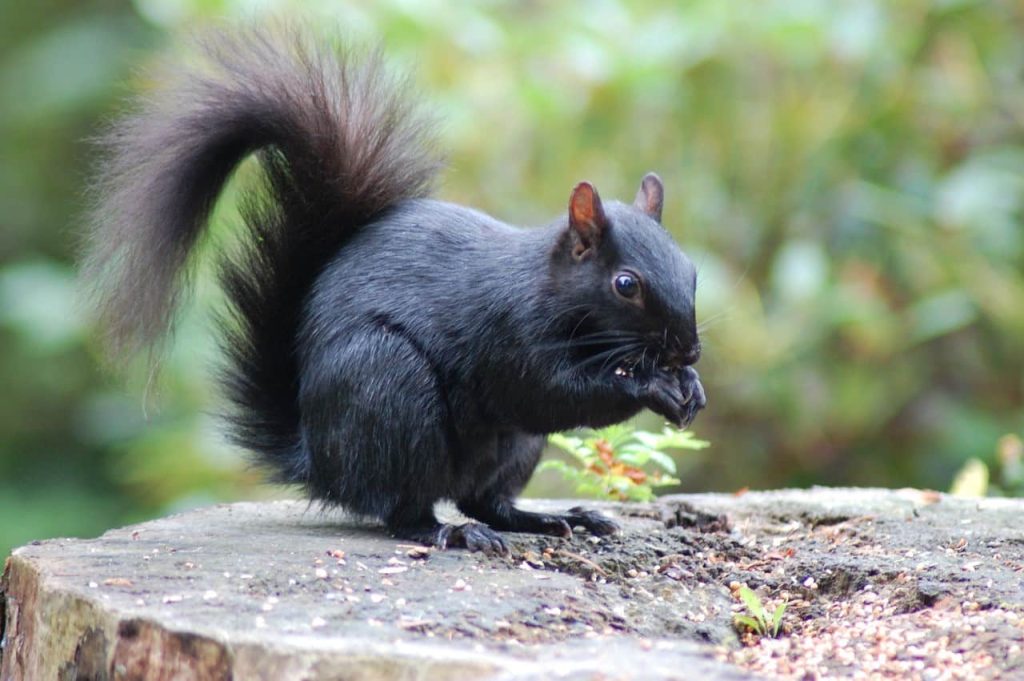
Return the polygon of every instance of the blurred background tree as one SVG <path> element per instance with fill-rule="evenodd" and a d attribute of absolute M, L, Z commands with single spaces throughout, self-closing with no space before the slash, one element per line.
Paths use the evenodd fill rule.
<path fill-rule="evenodd" d="M 443 118 L 450 165 L 440 194 L 520 224 L 544 223 L 561 209 L 574 182 L 590 178 L 605 196 L 631 197 L 643 172 L 656 169 L 667 183 L 666 223 L 700 266 L 699 307 L 707 350 L 700 366 L 711 401 L 695 428 L 713 447 L 682 474 L 685 490 L 820 484 L 945 487 L 966 459 L 995 463 L 999 438 L 1024 431 L 1024 11 L 1020 3 L 960 0 L 723 2 L 719 0 L 567 3 L 296 0 L 0 0 L 0 379 L 7 396 L 0 414 L 0 555 L 25 540 L 61 534 L 94 534 L 110 526 L 200 503 L 273 494 L 220 439 L 209 413 L 217 407 L 209 376 L 212 345 L 207 313 L 217 294 L 203 279 L 157 387 L 149 386 L 144 372 L 127 388 L 99 365 L 101 356 L 74 294 L 75 245 L 94 152 L 86 143 L 128 90 L 149 85 L 132 75 L 178 35 L 212 20 L 301 15 L 337 25 L 354 40 L 383 43 L 400 66 L 412 67 L 424 96 Z M 230 191 L 218 208 L 217 229 L 230 229 L 235 214 Z M 568 493 L 545 474 L 532 490 Z"/>

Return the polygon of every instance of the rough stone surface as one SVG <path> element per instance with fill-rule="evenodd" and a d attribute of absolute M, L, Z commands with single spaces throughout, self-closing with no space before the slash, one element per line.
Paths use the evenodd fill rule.
<path fill-rule="evenodd" d="M 248 503 L 212 507 L 108 532 L 97 540 L 57 539 L 18 548 L 8 560 L 2 583 L 0 681 L 27 679 L 348 679 L 688 678 L 719 679 L 748 678 L 754 673 L 796 678 L 867 676 L 925 678 L 948 659 L 1024 678 L 1024 501 L 962 500 L 922 491 L 816 489 L 732 495 L 682 495 L 647 505 L 599 505 L 624 523 L 623 534 L 599 539 L 581 533 L 568 540 L 512 534 L 512 558 L 487 557 L 462 551 L 429 551 L 385 537 L 381 530 L 298 502 Z M 748 584 L 769 605 L 788 602 L 780 640 L 761 639 L 734 626 L 738 583 Z M 906 644 L 869 662 L 836 653 L 816 657 L 816 641 L 836 646 L 837 630 L 856 652 L 865 619 L 873 616 L 878 624 L 862 635 L 873 644 L 908 633 L 923 653 L 908 653 Z M 937 623 L 955 616 L 983 618 L 944 635 Z M 565 508 L 574 502 L 535 501 L 528 505 L 545 509 Z"/>

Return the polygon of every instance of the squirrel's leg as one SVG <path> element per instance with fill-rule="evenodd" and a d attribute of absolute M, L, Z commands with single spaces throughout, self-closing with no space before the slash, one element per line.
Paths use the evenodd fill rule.
<path fill-rule="evenodd" d="M 358 514 L 381 518 L 394 536 L 438 546 L 463 546 L 475 550 L 505 552 L 507 548 L 498 534 L 480 524 L 455 528 L 438 522 L 433 513 L 434 502 L 447 495 L 452 483 L 447 406 L 439 388 L 431 390 L 438 378 L 427 362 L 403 335 L 383 326 L 359 332 L 324 347 L 307 361 L 302 393 L 303 437 L 310 453 L 310 486 L 317 497 Z"/>
<path fill-rule="evenodd" d="M 572 528 L 581 527 L 596 535 L 605 535 L 613 533 L 619 529 L 618 524 L 600 513 L 577 507 L 572 508 L 565 514 L 550 514 L 526 511 L 515 507 L 514 500 L 529 479 L 540 458 L 545 442 L 545 437 L 520 433 L 502 435 L 498 438 L 496 456 L 497 470 L 486 486 L 457 501 L 458 509 L 468 516 L 486 523 L 495 529 L 516 532 L 523 532 L 566 537 L 572 536 Z"/>
<path fill-rule="evenodd" d="M 564 514 L 551 514 L 526 511 L 515 507 L 513 498 L 506 496 L 496 495 L 491 497 L 462 500 L 457 503 L 459 510 L 468 516 L 483 521 L 495 529 L 513 532 L 521 532 L 566 537 L 571 537 L 573 528 L 582 527 L 592 534 L 600 536 L 612 534 L 619 530 L 619 524 L 599 512 L 580 507 L 573 507 Z"/>

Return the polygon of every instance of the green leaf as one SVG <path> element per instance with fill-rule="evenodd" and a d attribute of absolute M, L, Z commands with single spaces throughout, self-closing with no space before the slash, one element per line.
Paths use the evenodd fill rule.
<path fill-rule="evenodd" d="M 576 486 L 575 493 L 594 498 L 606 498 L 610 495 L 608 489 L 602 484 L 587 480 L 583 480 Z"/>
<path fill-rule="evenodd" d="M 635 484 L 626 490 L 627 499 L 634 501 L 646 502 L 655 500 L 655 496 L 651 488 L 646 485 L 637 485 Z"/>
<path fill-rule="evenodd" d="M 772 619 L 773 627 L 772 636 L 777 638 L 782 622 L 783 616 L 787 606 L 786 601 L 777 606 L 773 614 Z"/>
<path fill-rule="evenodd" d="M 677 467 L 673 458 L 661 451 L 653 451 L 651 454 L 650 459 L 661 468 L 669 474 L 674 475 L 677 473 Z"/>
<path fill-rule="evenodd" d="M 579 438 L 568 436 L 557 433 L 548 436 L 548 442 L 565 451 L 571 454 L 575 454 L 581 448 L 583 441 Z"/>
<path fill-rule="evenodd" d="M 667 449 L 691 449 L 696 450 L 703 449 L 711 445 L 709 442 L 697 439 L 691 431 L 683 431 L 676 429 L 665 427 L 660 435 L 655 448 L 660 450 Z"/>
<path fill-rule="evenodd" d="M 635 435 L 632 427 L 626 424 L 616 424 L 592 432 L 596 440 L 604 440 L 616 449 Z"/>
<path fill-rule="evenodd" d="M 750 630 L 758 634 L 762 634 L 764 633 L 760 622 L 754 618 L 744 615 L 734 615 L 734 621 L 746 627 Z"/>
<path fill-rule="evenodd" d="M 663 436 L 658 434 L 652 433 L 645 431 L 637 431 L 633 433 L 634 439 L 642 444 L 649 449 L 657 449 L 660 447 L 663 440 Z"/>
<path fill-rule="evenodd" d="M 577 470 L 572 468 L 565 462 L 557 459 L 548 459 L 539 464 L 536 469 L 539 472 L 549 470 L 554 470 L 564 474 L 574 473 Z"/>
<path fill-rule="evenodd" d="M 767 620 L 767 615 L 763 605 L 756 593 L 746 586 L 742 586 L 739 591 L 740 596 L 749 611 L 760 620 Z"/>

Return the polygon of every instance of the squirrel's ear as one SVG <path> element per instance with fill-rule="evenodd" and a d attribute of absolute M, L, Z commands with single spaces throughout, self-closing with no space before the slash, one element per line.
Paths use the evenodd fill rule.
<path fill-rule="evenodd" d="M 663 184 L 659 176 L 653 172 L 646 174 L 642 181 L 634 202 L 634 206 L 648 215 L 655 220 L 660 223 L 661 219 L 664 193 Z"/>
<path fill-rule="evenodd" d="M 579 261 L 599 246 L 603 235 L 608 223 L 597 191 L 593 185 L 588 182 L 580 182 L 573 190 L 569 204 L 569 230 L 572 246 L 572 256 Z"/>

